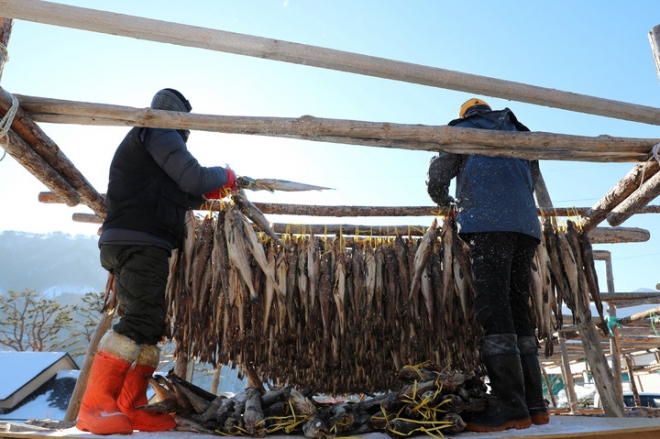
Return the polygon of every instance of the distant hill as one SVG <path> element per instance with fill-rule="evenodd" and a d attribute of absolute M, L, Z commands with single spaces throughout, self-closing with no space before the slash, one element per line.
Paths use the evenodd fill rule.
<path fill-rule="evenodd" d="M 80 235 L 74 236 L 62 233 L 42 234 L 31 234 L 22 232 L 6 231 L 0 234 L 0 294 L 12 290 L 19 292 L 28 289 L 56 296 L 65 293 L 83 294 L 89 291 L 104 291 L 108 273 L 100 266 L 97 238 Z"/>

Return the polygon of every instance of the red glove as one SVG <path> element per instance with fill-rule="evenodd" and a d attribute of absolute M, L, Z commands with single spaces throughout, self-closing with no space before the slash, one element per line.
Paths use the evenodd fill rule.
<path fill-rule="evenodd" d="M 227 181 L 225 185 L 221 188 L 213 190 L 203 195 L 207 199 L 221 199 L 227 197 L 230 193 L 234 192 L 238 192 L 238 188 L 236 184 L 236 177 L 234 172 L 229 168 L 225 168 L 227 175 Z"/>

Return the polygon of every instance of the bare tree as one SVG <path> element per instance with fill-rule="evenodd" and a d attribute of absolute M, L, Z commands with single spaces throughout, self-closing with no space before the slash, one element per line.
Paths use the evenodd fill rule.
<path fill-rule="evenodd" d="M 81 298 L 81 302 L 72 306 L 73 319 L 75 323 L 71 328 L 70 332 L 71 338 L 76 341 L 70 354 L 74 356 L 80 356 L 85 354 L 93 333 L 98 325 L 102 315 L 101 311 L 104 303 L 104 293 L 100 292 L 88 292 Z"/>
<path fill-rule="evenodd" d="M 11 290 L 5 295 L 0 295 L 0 344 L 16 351 L 65 351 L 73 342 L 69 340 L 63 340 L 58 336 L 62 330 L 70 328 L 72 320 L 70 306 L 60 305 L 57 301 L 47 298 L 33 290 L 26 290 L 20 293 Z"/>

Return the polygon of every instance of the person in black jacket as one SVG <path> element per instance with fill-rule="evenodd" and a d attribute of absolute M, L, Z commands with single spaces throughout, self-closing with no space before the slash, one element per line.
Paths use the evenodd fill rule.
<path fill-rule="evenodd" d="M 540 366 L 537 351 L 537 340 L 529 316 L 530 268 L 536 248 L 540 241 L 541 233 L 534 196 L 530 161 L 522 159 L 481 155 L 467 155 L 441 153 L 431 159 L 427 176 L 427 190 L 432 200 L 441 207 L 455 203 L 459 236 L 470 246 L 475 292 L 474 304 L 477 320 L 485 332 L 480 345 L 481 355 L 488 374 L 492 391 L 499 401 L 467 422 L 467 431 L 497 431 L 509 428 L 527 428 L 532 424 L 546 424 L 549 420 L 543 398 Z M 458 119 L 452 120 L 448 125 L 466 128 L 511 131 L 529 131 L 508 108 L 494 112 L 486 102 L 473 98 L 462 104 Z M 456 177 L 456 200 L 449 195 L 450 181 Z"/>
<path fill-rule="evenodd" d="M 160 353 L 157 343 L 163 340 L 166 332 L 166 315 L 165 292 L 169 271 L 169 257 L 173 249 L 179 247 L 183 238 L 185 215 L 188 210 L 197 209 L 208 199 L 218 199 L 232 190 L 237 190 L 235 174 L 227 167 L 202 167 L 188 150 L 186 144 L 190 132 L 183 130 L 135 127 L 131 129 L 117 149 L 111 164 L 106 200 L 107 212 L 99 241 L 101 265 L 116 277 L 118 303 L 124 315 L 102 339 L 94 361 L 76 425 L 78 429 L 98 434 L 129 434 L 135 431 L 165 431 L 176 427 L 174 419 L 170 414 L 156 414 L 135 408 L 147 404 L 146 391 L 148 384 L 146 377 L 152 374 L 159 363 Z M 178 90 L 164 89 L 157 92 L 151 102 L 151 109 L 189 113 L 193 107 Z"/>

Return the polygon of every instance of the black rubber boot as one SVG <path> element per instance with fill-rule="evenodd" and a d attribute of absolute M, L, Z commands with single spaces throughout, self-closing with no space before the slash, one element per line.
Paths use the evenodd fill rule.
<path fill-rule="evenodd" d="M 543 396 L 542 374 L 538 357 L 537 342 L 536 337 L 532 336 L 518 337 L 518 347 L 520 351 L 520 356 L 524 379 L 525 389 L 525 398 L 531 420 L 535 424 L 540 425 L 549 423 L 549 417 Z"/>
<path fill-rule="evenodd" d="M 517 336 L 513 334 L 498 334 L 483 337 L 482 356 L 490 381 L 491 393 L 494 397 L 489 402 L 489 406 L 482 412 L 477 413 L 466 424 L 465 430 L 479 432 L 491 432 L 505 430 L 511 428 L 522 429 L 531 427 L 531 422 L 525 401 L 525 392 L 523 372 L 517 346 Z"/>

